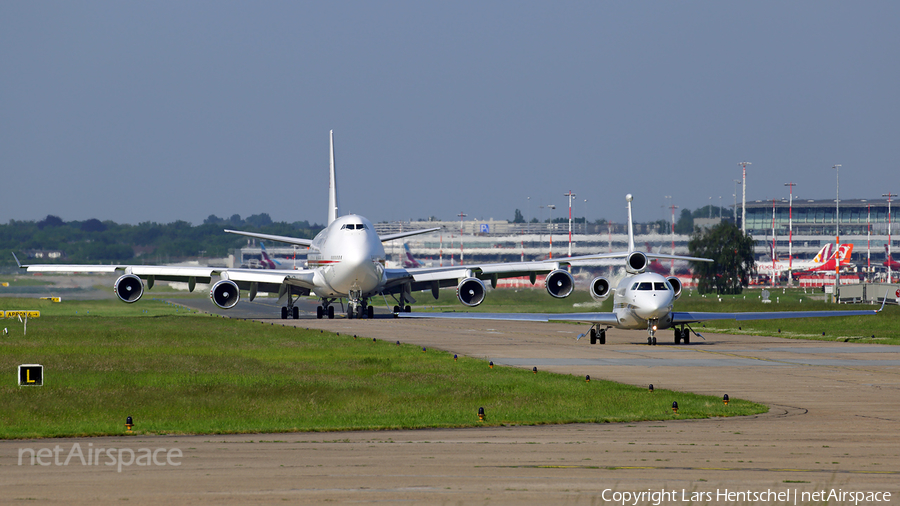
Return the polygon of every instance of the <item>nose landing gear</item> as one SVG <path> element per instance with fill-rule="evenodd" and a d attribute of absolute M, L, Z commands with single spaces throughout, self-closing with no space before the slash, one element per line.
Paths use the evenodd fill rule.
<path fill-rule="evenodd" d="M 658 328 L 658 319 L 652 319 L 648 321 L 648 332 L 649 334 L 647 344 L 650 345 L 657 345 L 657 339 L 655 336 L 656 331 Z"/>

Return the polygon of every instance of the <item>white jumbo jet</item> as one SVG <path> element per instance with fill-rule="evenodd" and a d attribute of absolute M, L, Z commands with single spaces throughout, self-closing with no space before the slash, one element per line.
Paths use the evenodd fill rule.
<path fill-rule="evenodd" d="M 819 311 L 755 312 L 720 313 L 716 312 L 674 312 L 674 303 L 682 293 L 682 286 L 677 277 L 665 277 L 657 273 L 647 271 L 649 264 L 648 257 L 655 257 L 634 249 L 631 205 L 632 197 L 629 193 L 626 197 L 628 212 L 629 250 L 624 252 L 595 255 L 594 258 L 625 258 L 626 275 L 613 290 L 609 280 L 602 276 L 594 278 L 590 284 L 590 293 L 595 300 L 603 301 L 614 292 L 613 312 L 540 314 L 534 313 L 435 313 L 397 314 L 404 318 L 442 318 L 535 321 L 562 321 L 591 323 L 589 332 L 591 344 L 606 344 L 606 332 L 609 328 L 643 330 L 648 332 L 648 344 L 653 345 L 657 343 L 656 332 L 660 329 L 674 328 L 674 343 L 690 344 L 691 323 L 714 320 L 754 320 L 796 318 L 812 318 L 838 316 L 873 315 L 881 311 L 884 305 L 878 310 Z M 713 260 L 688 257 L 673 257 L 682 259 L 711 262 Z M 588 334 L 580 334 L 578 339 Z"/>
<path fill-rule="evenodd" d="M 374 307 L 369 304 L 369 298 L 390 295 L 398 301 L 393 312 L 411 312 L 408 302 L 415 303 L 411 292 L 430 289 L 436 299 L 441 287 L 457 286 L 457 297 L 463 305 L 472 307 L 482 303 L 486 290 L 483 280 L 488 280 L 495 286 L 499 278 L 529 275 L 534 283 L 537 274 L 546 274 L 547 293 L 559 299 L 568 296 L 574 288 L 574 278 L 563 267 L 586 257 L 576 257 L 549 261 L 390 269 L 385 267 L 385 251 L 382 242 L 440 230 L 435 228 L 379 236 L 370 221 L 359 215 L 339 216 L 332 131 L 330 135 L 330 170 L 328 224 L 313 240 L 230 230 L 225 232 L 309 247 L 307 268 L 299 270 L 132 265 L 18 265 L 30 272 L 76 272 L 120 273 L 114 285 L 114 292 L 123 302 L 134 303 L 142 297 L 145 279 L 148 289 L 152 289 L 155 281 L 186 281 L 191 292 L 197 283 L 213 283 L 209 296 L 213 303 L 223 309 L 230 309 L 239 302 L 241 290 L 248 291 L 251 302 L 259 291 L 277 293 L 285 303 L 281 311 L 282 318 L 299 318 L 299 309 L 295 304 L 296 297 L 314 295 L 322 302 L 317 309 L 317 318 L 334 318 L 334 302 L 348 299 L 347 318 L 374 316 Z"/>

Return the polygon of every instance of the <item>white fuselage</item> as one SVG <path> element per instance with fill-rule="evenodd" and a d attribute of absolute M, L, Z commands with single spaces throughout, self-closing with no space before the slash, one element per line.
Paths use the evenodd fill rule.
<path fill-rule="evenodd" d="M 676 296 L 673 288 L 666 278 L 659 274 L 651 272 L 646 272 L 637 275 L 627 276 L 620 281 L 615 292 L 613 302 L 613 310 L 618 320 L 617 328 L 628 329 L 646 329 L 650 321 L 654 321 L 658 328 L 668 328 L 671 323 L 671 314 Z"/>
<path fill-rule="evenodd" d="M 383 285 L 385 257 L 384 247 L 371 222 L 362 216 L 348 215 L 337 218 L 316 236 L 309 248 L 308 259 L 308 268 L 316 270 L 316 295 L 320 297 L 345 297 L 354 292 L 358 292 L 360 296 L 367 297 L 378 293 Z"/>

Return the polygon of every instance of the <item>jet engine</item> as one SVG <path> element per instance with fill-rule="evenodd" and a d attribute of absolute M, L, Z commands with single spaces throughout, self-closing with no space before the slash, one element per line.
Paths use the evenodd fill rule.
<path fill-rule="evenodd" d="M 603 301 L 611 294 L 611 285 L 608 279 L 602 276 L 598 276 L 593 279 L 590 284 L 590 293 L 593 299 L 597 301 Z"/>
<path fill-rule="evenodd" d="M 114 291 L 120 300 L 127 303 L 132 303 L 137 301 L 141 298 L 143 291 L 143 284 L 140 278 L 133 274 L 124 274 L 116 280 L 114 287 Z"/>
<path fill-rule="evenodd" d="M 633 274 L 638 274 L 644 272 L 649 264 L 647 256 L 643 252 L 637 251 L 633 251 L 627 256 L 626 263 L 626 272 Z"/>
<path fill-rule="evenodd" d="M 224 309 L 229 309 L 235 306 L 240 301 L 240 292 L 238 286 L 232 280 L 220 280 L 211 287 L 210 294 L 210 298 L 217 307 Z"/>
<path fill-rule="evenodd" d="M 570 273 L 561 269 L 556 269 L 548 274 L 545 280 L 545 285 L 547 290 L 550 295 L 556 298 L 564 298 L 571 294 L 574 289 L 575 281 Z"/>
<path fill-rule="evenodd" d="M 457 297 L 461 303 L 469 307 L 473 307 L 478 305 L 483 302 L 486 293 L 486 289 L 483 283 L 480 279 L 472 277 L 462 279 L 457 288 Z"/>
<path fill-rule="evenodd" d="M 683 286 L 681 281 L 676 277 L 673 276 L 666 279 L 670 283 L 674 290 L 674 300 L 676 300 L 681 296 Z"/>

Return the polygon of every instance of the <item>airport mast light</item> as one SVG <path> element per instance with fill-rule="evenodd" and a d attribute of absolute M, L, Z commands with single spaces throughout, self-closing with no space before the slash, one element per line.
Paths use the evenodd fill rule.
<path fill-rule="evenodd" d="M 736 179 L 732 181 L 736 184 L 734 184 L 733 201 L 733 215 L 735 224 L 737 223 L 736 200 L 736 188 L 737 184 L 741 184 L 740 180 Z"/>
<path fill-rule="evenodd" d="M 568 223 L 568 257 L 572 257 L 572 198 L 577 195 L 570 190 L 562 196 L 568 197 L 568 208 L 569 212 Z"/>
<path fill-rule="evenodd" d="M 838 303 L 840 282 L 840 256 L 839 227 L 840 223 L 839 206 L 839 172 L 840 164 L 837 164 L 832 167 L 836 170 L 836 221 L 836 235 L 835 268 L 835 291 L 833 295 L 835 303 Z"/>
<path fill-rule="evenodd" d="M 546 207 L 550 210 L 549 214 L 550 216 L 549 221 L 550 219 L 549 228 L 549 258 L 552 259 L 552 236 L 553 226 L 552 215 L 552 211 L 556 209 L 556 206 L 552 204 L 548 204 Z"/>
<path fill-rule="evenodd" d="M 742 209 L 741 226 L 742 234 L 746 234 L 746 167 L 748 165 L 752 165 L 752 163 L 744 161 L 737 164 L 742 166 Z"/>
<path fill-rule="evenodd" d="M 462 212 L 461 212 L 457 215 L 460 219 L 460 265 L 463 265 L 464 258 L 463 241 L 463 218 L 468 215 Z"/>
<path fill-rule="evenodd" d="M 890 192 L 881 196 L 887 197 L 888 207 L 888 239 L 887 256 L 886 263 L 888 268 L 887 272 L 888 274 L 887 283 L 892 283 L 891 258 L 892 260 L 891 253 L 891 205 L 892 197 L 897 195 Z"/>
<path fill-rule="evenodd" d="M 789 187 L 789 252 L 788 275 L 788 286 L 792 285 L 792 191 L 794 186 L 796 186 L 796 183 L 790 182 L 784 185 Z"/>

